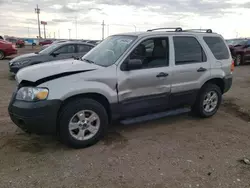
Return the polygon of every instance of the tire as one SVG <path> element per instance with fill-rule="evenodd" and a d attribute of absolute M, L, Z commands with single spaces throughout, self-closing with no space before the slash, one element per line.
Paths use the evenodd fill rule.
<path fill-rule="evenodd" d="M 243 64 L 243 58 L 241 54 L 237 54 L 235 58 L 235 62 L 234 60 L 235 64 L 234 62 L 235 66 L 239 66 L 239 65 Z"/>
<path fill-rule="evenodd" d="M 221 103 L 222 98 L 222 94 L 221 90 L 217 85 L 208 83 L 202 87 L 198 95 L 195 103 L 193 107 L 192 106 L 192 111 L 197 115 L 203 118 L 207 118 L 213 116 L 217 111 Z M 212 93 L 215 94 L 211 96 L 213 96 L 217 95 L 217 101 L 216 105 L 213 105 L 215 103 L 214 99 L 209 102 L 207 95 Z M 214 107 L 214 109 L 209 109 L 212 111 L 208 111 L 204 108 L 208 106 L 207 105 L 212 107 L 212 104 Z M 205 102 L 206 104 L 204 105 Z M 206 102 L 205 101 L 206 99 Z"/>
<path fill-rule="evenodd" d="M 63 143 L 71 147 L 76 148 L 83 148 L 88 147 L 95 144 L 96 143 L 103 137 L 107 129 L 108 125 L 108 116 L 105 108 L 98 102 L 94 100 L 85 98 L 80 99 L 78 98 L 66 104 L 62 109 L 60 114 L 59 115 L 59 129 L 58 131 L 60 139 Z M 84 129 L 83 127 L 79 128 L 78 126 L 87 126 L 82 122 L 81 121 L 78 114 L 85 110 L 84 115 L 86 118 L 86 112 L 91 111 L 95 116 L 99 118 L 96 122 L 96 127 L 100 127 L 94 131 L 96 131 L 96 132 L 93 136 L 88 139 L 82 139 L 85 137 L 91 136 L 92 133 L 85 127 Z M 69 125 L 73 120 L 76 121 L 72 124 L 77 124 L 77 128 L 73 130 L 70 130 L 70 125 Z M 78 125 L 78 122 L 81 122 L 82 124 L 83 125 Z M 82 121 L 89 121 L 85 118 Z M 84 133 L 80 133 L 80 130 L 84 131 Z M 99 126 L 97 126 L 97 122 L 99 122 Z M 84 136 L 87 132 L 87 136 Z M 83 115 L 81 114 L 79 115 L 81 116 Z M 81 134 L 81 136 L 77 136 Z"/>
<path fill-rule="evenodd" d="M 4 59 L 5 55 L 3 51 L 0 50 L 0 60 Z"/>

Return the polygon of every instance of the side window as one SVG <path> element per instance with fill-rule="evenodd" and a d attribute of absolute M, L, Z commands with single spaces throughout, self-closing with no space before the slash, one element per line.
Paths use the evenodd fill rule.
<path fill-rule="evenodd" d="M 247 43 L 248 46 L 250 46 L 250 40 L 248 40 Z"/>
<path fill-rule="evenodd" d="M 79 53 L 83 52 L 87 52 L 91 50 L 89 49 L 92 49 L 92 46 L 86 45 L 77 45 L 78 51 Z"/>
<path fill-rule="evenodd" d="M 173 37 L 175 53 L 175 64 L 178 65 L 189 64 L 193 63 L 197 63 L 206 62 L 207 59 L 205 54 L 200 44 L 196 38 L 187 36 L 175 36 L 177 37 Z"/>
<path fill-rule="evenodd" d="M 143 64 L 143 68 L 150 68 L 168 66 L 169 64 L 169 43 L 168 38 L 164 37 L 166 38 L 153 38 L 145 40 L 138 45 L 131 53 L 129 57 L 129 59 L 139 59 L 141 60 Z"/>
<path fill-rule="evenodd" d="M 217 60 L 229 59 L 230 55 L 228 50 L 223 40 L 219 37 L 204 37 L 203 36 L 204 40 L 210 49 L 214 56 Z"/>
<path fill-rule="evenodd" d="M 71 53 L 75 53 L 75 45 L 66 45 L 62 47 L 55 51 L 55 53 L 64 54 Z"/>

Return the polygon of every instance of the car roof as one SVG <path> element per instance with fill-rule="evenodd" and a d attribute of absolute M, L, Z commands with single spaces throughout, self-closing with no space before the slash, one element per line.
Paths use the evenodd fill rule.
<path fill-rule="evenodd" d="M 132 32 L 117 34 L 115 35 L 121 35 L 136 36 L 141 38 L 142 37 L 152 36 L 163 35 L 172 35 L 179 36 L 192 35 L 211 36 L 222 36 L 216 33 L 203 32 L 195 31 L 147 31 L 145 32 Z"/>

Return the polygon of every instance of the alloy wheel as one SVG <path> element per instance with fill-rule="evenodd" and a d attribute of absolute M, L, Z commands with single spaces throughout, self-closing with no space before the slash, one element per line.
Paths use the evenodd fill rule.
<path fill-rule="evenodd" d="M 84 110 L 77 112 L 71 119 L 68 126 L 69 127 L 70 135 L 77 140 L 81 141 L 86 140 L 88 140 L 95 136 L 98 131 L 100 127 L 100 118 L 94 111 L 90 110 Z"/>

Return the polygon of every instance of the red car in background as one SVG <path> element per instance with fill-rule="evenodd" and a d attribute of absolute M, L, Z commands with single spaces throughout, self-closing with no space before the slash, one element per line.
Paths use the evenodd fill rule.
<path fill-rule="evenodd" d="M 14 45 L 10 42 L 2 40 L 0 40 L 0 60 L 7 56 L 8 56 L 12 55 L 17 54 L 17 50 L 15 46 L 16 45 Z"/>
<path fill-rule="evenodd" d="M 41 46 L 51 44 L 54 42 L 51 40 L 43 40 L 45 41 L 40 41 L 39 44 Z"/>
<path fill-rule="evenodd" d="M 7 38 L 5 40 L 9 42 L 11 42 L 11 43 L 16 45 L 16 47 L 21 48 L 25 46 L 25 44 L 24 40 L 12 37 Z"/>
<path fill-rule="evenodd" d="M 240 39 L 228 40 L 227 42 L 229 46 L 231 53 L 232 56 L 234 60 L 235 64 L 235 66 L 238 66 L 242 64 L 249 63 L 250 61 L 250 39 L 244 38 L 246 39 Z"/>

